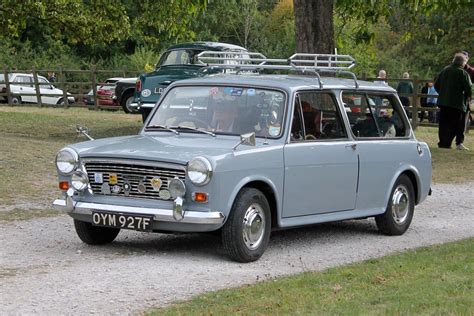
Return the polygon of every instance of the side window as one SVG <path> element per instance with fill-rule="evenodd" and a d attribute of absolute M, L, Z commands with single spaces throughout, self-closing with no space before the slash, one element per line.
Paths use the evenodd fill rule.
<path fill-rule="evenodd" d="M 20 86 L 27 87 L 31 87 L 33 86 L 32 82 L 31 77 L 27 76 L 17 76 L 14 80 L 14 82 L 21 83 L 23 84 Z"/>
<path fill-rule="evenodd" d="M 404 114 L 401 109 L 397 104 L 393 95 L 377 94 L 368 94 L 344 93 L 342 97 L 344 104 L 354 136 L 362 138 L 367 137 L 403 137 L 407 135 L 407 126 L 403 118 Z"/>
<path fill-rule="evenodd" d="M 50 89 L 51 87 L 50 83 L 45 79 L 43 78 L 38 78 L 39 87 L 45 89 Z"/>
<path fill-rule="evenodd" d="M 297 135 L 294 140 L 306 140 L 304 141 L 335 139 L 346 138 L 347 136 L 337 105 L 336 101 L 333 95 L 329 93 L 306 92 L 298 94 L 299 107 L 295 107 L 295 111 L 292 128 L 292 134 Z M 298 108 L 301 113 L 296 112 Z M 297 128 L 299 124 L 302 128 Z M 301 118 L 298 122 L 297 117 Z M 301 132 L 297 131 L 300 129 L 302 130 Z"/>

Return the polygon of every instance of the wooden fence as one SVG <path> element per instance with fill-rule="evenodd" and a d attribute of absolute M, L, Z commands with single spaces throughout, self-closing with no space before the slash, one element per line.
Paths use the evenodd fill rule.
<path fill-rule="evenodd" d="M 137 71 L 123 70 L 100 70 L 93 67 L 87 70 L 67 70 L 60 67 L 53 69 L 37 69 L 34 67 L 28 70 L 12 70 L 4 66 L 0 78 L 0 101 L 9 105 L 16 105 L 11 101 L 14 95 L 11 90 L 12 82 L 8 79 L 10 74 L 29 74 L 33 76 L 33 82 L 34 92 L 25 93 L 21 93 L 22 96 L 33 96 L 37 101 L 34 103 L 41 107 L 46 106 L 53 106 L 55 105 L 45 104 L 42 100 L 46 95 L 41 93 L 40 86 L 46 85 L 38 80 L 38 76 L 42 76 L 48 79 L 48 73 L 55 73 L 56 77 L 55 81 L 50 83 L 55 87 L 62 90 L 62 94 L 50 94 L 48 96 L 59 97 L 63 100 L 68 100 L 68 96 L 75 99 L 75 103 L 64 102 L 55 106 L 74 107 L 83 107 L 87 106 L 94 109 L 101 109 L 97 95 L 97 88 L 101 86 L 112 86 L 116 84 L 112 83 L 105 83 L 106 79 L 110 77 L 138 77 L 139 73 Z M 84 101 L 91 89 L 94 102 L 94 104 L 90 105 L 85 104 Z M 31 86 L 31 83 L 15 82 L 14 84 L 18 86 Z M 102 106 L 105 108 L 110 108 L 110 106 Z"/>
<path fill-rule="evenodd" d="M 40 84 L 38 80 L 38 75 L 43 75 L 45 78 L 49 72 L 53 72 L 57 75 L 56 80 L 53 84 L 63 91 L 61 97 L 67 101 L 68 93 L 75 98 L 75 103 L 64 102 L 63 107 L 82 107 L 87 106 L 83 101 L 89 91 L 92 90 L 94 104 L 88 106 L 93 109 L 108 108 L 113 108 L 109 106 L 101 106 L 97 97 L 97 87 L 104 85 L 115 85 L 112 83 L 105 83 L 106 78 L 115 76 L 126 77 L 136 77 L 140 74 L 136 71 L 122 70 L 118 71 L 110 70 L 99 70 L 93 67 L 87 70 L 66 70 L 59 66 L 57 69 L 39 70 L 33 68 L 29 70 L 12 70 L 4 66 L 3 71 L 3 77 L 8 79 L 8 74 L 17 73 L 27 73 L 33 75 L 33 84 L 35 88 L 35 93 L 27 94 L 22 94 L 36 96 L 38 106 L 51 106 L 43 104 L 41 99 Z M 416 129 L 418 125 L 428 126 L 437 126 L 437 123 L 430 123 L 427 118 L 426 121 L 420 124 L 419 119 L 419 113 L 439 112 L 437 107 L 421 107 L 421 98 L 431 97 L 436 95 L 421 94 L 421 89 L 426 83 L 433 80 L 421 79 L 416 77 L 408 79 L 393 78 L 384 80 L 390 85 L 394 87 L 401 81 L 409 81 L 414 85 L 413 93 L 409 94 L 398 94 L 402 97 L 408 97 L 410 100 L 410 106 L 404 108 L 411 119 L 412 128 Z M 12 105 L 12 95 L 9 80 L 0 81 L 0 100 L 4 100 L 7 104 Z M 363 74 L 360 80 L 377 81 L 377 78 L 368 78 Z M 16 85 L 23 83 L 14 83 Z M 5 88 L 1 89 L 2 85 Z"/>

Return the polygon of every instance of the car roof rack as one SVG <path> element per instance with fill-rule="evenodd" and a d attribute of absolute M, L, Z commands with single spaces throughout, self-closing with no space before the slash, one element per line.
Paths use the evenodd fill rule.
<path fill-rule="evenodd" d="M 357 64 L 355 60 L 351 55 L 322 54 L 296 53 L 286 59 L 271 59 L 258 52 L 232 52 L 210 51 L 203 51 L 196 56 L 196 64 L 202 65 L 207 68 L 230 69 L 234 70 L 238 73 L 242 71 L 259 72 L 262 70 L 291 70 L 303 73 L 307 72 L 313 74 L 317 77 L 321 89 L 323 85 L 320 73 L 349 75 L 354 81 L 357 89 L 359 86 L 356 75 L 349 70 Z"/>

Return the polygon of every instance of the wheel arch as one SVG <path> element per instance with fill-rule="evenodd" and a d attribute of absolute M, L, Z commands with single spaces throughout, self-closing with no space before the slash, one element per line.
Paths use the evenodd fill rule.
<path fill-rule="evenodd" d="M 258 190 L 262 192 L 266 198 L 268 203 L 270 207 L 271 221 L 271 227 L 273 228 L 278 226 L 278 217 L 279 211 L 278 213 L 279 205 L 278 200 L 276 192 L 277 192 L 276 188 L 273 183 L 270 183 L 262 179 L 253 179 L 239 186 L 239 189 L 234 191 L 231 201 L 232 201 L 231 205 L 233 205 L 237 196 L 242 189 L 247 188 L 253 188 Z"/>
<path fill-rule="evenodd" d="M 406 175 L 410 180 L 412 184 L 414 189 L 415 199 L 415 204 L 416 206 L 419 202 L 421 194 L 420 189 L 421 191 L 420 182 L 420 178 L 419 174 L 416 169 L 412 166 L 402 169 L 392 180 L 392 181 L 388 195 L 388 198 L 393 187 L 398 178 L 402 175 Z"/>

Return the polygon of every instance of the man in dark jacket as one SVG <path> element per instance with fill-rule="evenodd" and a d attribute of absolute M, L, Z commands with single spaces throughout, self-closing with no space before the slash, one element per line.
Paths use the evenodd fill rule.
<path fill-rule="evenodd" d="M 466 113 L 465 111 L 463 117 L 464 124 L 464 128 L 462 129 L 458 129 L 458 131 L 456 135 L 456 144 L 461 144 L 456 147 L 456 148 L 460 150 L 468 150 L 470 149 L 463 145 L 465 131 L 469 128 L 468 123 L 469 125 L 469 121 L 468 119 L 470 114 L 469 113 L 469 107 L 468 105 Z M 467 60 L 466 64 L 463 69 L 469 74 L 471 81 L 471 83 L 474 83 L 474 67 L 468 64 L 469 58 L 468 52 L 464 51 L 459 52 L 463 54 L 464 54 Z"/>
<path fill-rule="evenodd" d="M 439 95 L 437 103 L 440 109 L 439 118 L 439 139 L 438 148 L 451 148 L 452 141 L 460 129 L 464 129 L 464 114 L 467 110 L 467 103 L 471 96 L 471 81 L 468 74 L 463 69 L 467 62 L 466 55 L 457 53 L 454 57 L 452 64 L 444 68 L 438 76 L 434 85 Z M 461 143 L 456 143 L 458 149 L 466 148 Z"/>

